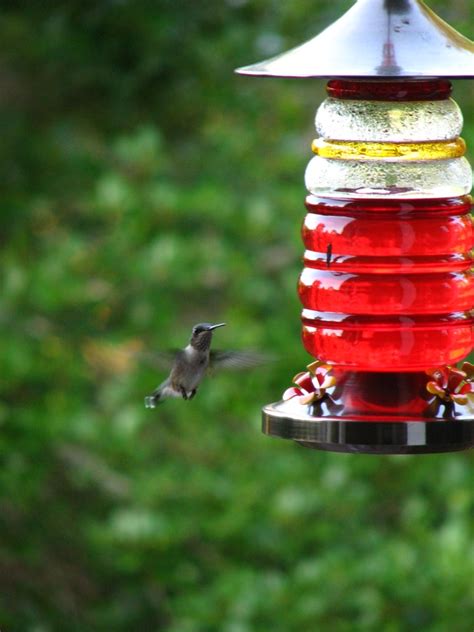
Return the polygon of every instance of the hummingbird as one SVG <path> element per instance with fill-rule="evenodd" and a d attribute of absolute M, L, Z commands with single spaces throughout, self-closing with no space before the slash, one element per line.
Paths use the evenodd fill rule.
<path fill-rule="evenodd" d="M 199 323 L 193 327 L 191 337 L 188 344 L 184 349 L 160 354 L 162 361 L 164 357 L 172 366 L 168 376 L 149 396 L 145 397 L 145 408 L 155 408 L 158 403 L 169 397 L 181 397 L 185 400 L 191 400 L 195 396 L 200 385 L 208 370 L 222 368 L 238 369 L 249 368 L 262 363 L 264 359 L 262 355 L 249 351 L 226 351 L 210 349 L 214 330 L 226 325 L 226 323 L 213 324 L 209 323 Z"/>

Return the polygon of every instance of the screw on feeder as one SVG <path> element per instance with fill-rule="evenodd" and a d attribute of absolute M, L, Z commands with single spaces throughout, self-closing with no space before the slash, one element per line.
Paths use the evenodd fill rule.
<path fill-rule="evenodd" d="M 307 351 L 331 370 L 331 388 L 304 389 L 318 377 L 310 372 L 296 375 L 295 386 L 285 392 L 285 401 L 263 407 L 263 429 L 266 434 L 292 439 L 309 448 L 377 454 L 439 452 L 463 449 L 474 446 L 473 385 L 469 371 L 463 379 L 455 365 L 472 351 L 474 319 L 473 226 L 470 218 L 472 171 L 465 157 L 465 142 L 460 138 L 462 115 L 451 95 L 451 79 L 474 77 L 474 45 L 433 13 L 421 0 L 359 0 L 346 14 L 310 41 L 271 59 L 238 69 L 238 73 L 251 76 L 328 78 L 328 97 L 316 114 L 316 128 L 320 137 L 313 142 L 314 154 L 304 175 L 309 193 L 303 235 L 306 252 L 298 290 L 302 304 L 303 342 Z M 455 375 L 463 392 L 446 403 L 446 388 L 433 382 L 433 375 Z"/>

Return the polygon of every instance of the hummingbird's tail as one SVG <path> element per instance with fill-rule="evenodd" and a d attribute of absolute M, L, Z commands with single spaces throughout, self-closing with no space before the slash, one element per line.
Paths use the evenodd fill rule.
<path fill-rule="evenodd" d="M 151 395 L 147 396 L 144 401 L 146 408 L 154 408 L 163 401 L 162 398 L 164 388 L 167 386 L 167 379 L 153 391 Z"/>
<path fill-rule="evenodd" d="M 148 396 L 146 396 L 144 400 L 146 409 L 147 408 L 155 408 L 158 404 L 162 402 L 160 395 L 160 393 L 153 393 L 152 395 Z"/>
<path fill-rule="evenodd" d="M 160 385 L 155 389 L 151 395 L 145 397 L 145 408 L 155 408 L 159 404 L 163 402 L 165 398 L 170 397 L 179 397 L 182 395 L 174 390 L 171 386 L 169 378 Z"/>

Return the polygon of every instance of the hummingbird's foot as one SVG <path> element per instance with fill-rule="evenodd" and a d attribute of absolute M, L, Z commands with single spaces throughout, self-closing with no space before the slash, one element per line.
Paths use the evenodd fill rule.
<path fill-rule="evenodd" d="M 180 389 L 179 389 L 183 399 L 185 400 L 189 400 L 188 395 L 184 387 L 181 386 Z"/>
<path fill-rule="evenodd" d="M 197 392 L 197 389 L 193 389 L 190 394 L 188 399 L 193 399 Z"/>
<path fill-rule="evenodd" d="M 156 400 L 154 396 L 153 395 L 151 396 L 147 396 L 144 401 L 145 403 L 145 407 L 148 408 L 152 409 L 156 407 Z"/>

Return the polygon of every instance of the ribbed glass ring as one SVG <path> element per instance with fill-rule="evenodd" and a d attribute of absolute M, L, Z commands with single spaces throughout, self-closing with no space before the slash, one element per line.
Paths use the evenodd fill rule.
<path fill-rule="evenodd" d="M 391 161 L 411 161 L 436 160 L 456 158 L 463 156 L 466 151 L 466 142 L 460 137 L 453 140 L 429 142 L 403 143 L 352 141 L 336 141 L 319 138 L 312 141 L 312 152 L 324 158 L 343 160 L 376 160 L 385 159 Z"/>
<path fill-rule="evenodd" d="M 405 142 L 409 143 L 454 140 L 461 135 L 463 117 L 460 109 L 453 99 L 434 101 L 402 102 L 393 102 L 358 100 L 348 100 L 327 98 L 317 110 L 315 122 L 318 136 L 329 140 L 376 142 Z"/>
<path fill-rule="evenodd" d="M 428 160 L 424 161 L 406 160 L 336 160 L 315 156 L 310 160 L 305 173 L 305 181 L 307 190 L 314 195 L 324 197 L 404 198 L 414 199 L 423 198 L 449 198 L 468 194 L 472 187 L 472 169 L 465 157 L 443 160 Z"/>
<path fill-rule="evenodd" d="M 338 79 L 329 81 L 326 88 L 329 96 L 334 98 L 345 99 L 378 100 L 385 101 L 419 101 L 447 99 L 451 95 L 452 88 L 450 80 L 441 79 L 420 79 L 414 80 L 408 79 L 398 80 L 394 79 L 389 81 L 381 80 L 374 81 L 366 80 L 348 80 Z"/>

